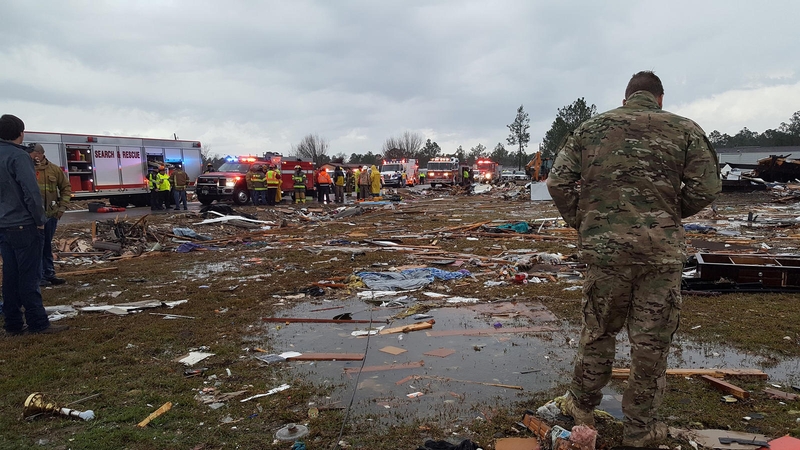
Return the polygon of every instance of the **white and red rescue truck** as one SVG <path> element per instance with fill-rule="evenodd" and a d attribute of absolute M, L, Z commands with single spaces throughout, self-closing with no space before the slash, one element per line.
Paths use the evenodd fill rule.
<path fill-rule="evenodd" d="M 459 159 L 454 157 L 436 157 L 429 160 L 427 167 L 426 182 L 433 187 L 437 184 L 444 185 L 451 185 L 460 184 L 462 177 L 459 164 Z"/>
<path fill-rule="evenodd" d="M 293 197 L 294 193 L 294 184 L 292 177 L 295 171 L 295 166 L 299 165 L 307 177 L 306 184 L 307 195 L 311 196 L 314 189 L 314 164 L 311 160 L 299 158 L 292 158 L 284 159 L 281 154 L 267 152 L 262 156 L 228 156 L 223 164 L 216 171 L 202 174 L 197 178 L 196 193 L 198 200 L 204 205 L 210 204 L 214 201 L 231 201 L 240 206 L 251 200 L 247 185 L 246 174 L 253 165 L 267 165 L 274 164 L 281 167 L 281 188 L 284 196 Z"/>
<path fill-rule="evenodd" d="M 486 158 L 479 158 L 473 166 L 473 170 L 475 174 L 475 182 L 491 183 L 499 178 L 500 170 L 498 164 L 490 159 Z"/>
<path fill-rule="evenodd" d="M 380 168 L 380 172 L 384 186 L 403 187 L 403 178 L 405 178 L 405 186 L 414 186 L 419 183 L 419 167 L 416 159 L 403 159 L 383 160 Z M 402 176 L 405 172 L 405 177 Z"/>
<path fill-rule="evenodd" d="M 69 177 L 73 199 L 87 199 L 108 198 L 111 205 L 124 207 L 130 204 L 137 206 L 146 206 L 150 204 L 150 194 L 147 176 L 149 165 L 181 165 L 192 181 L 202 172 L 201 143 L 197 141 L 152 139 L 148 138 L 41 132 L 26 132 L 23 144 L 38 143 L 44 147 L 46 156 L 49 161 L 60 166 Z M 195 185 L 190 182 L 190 189 Z"/>

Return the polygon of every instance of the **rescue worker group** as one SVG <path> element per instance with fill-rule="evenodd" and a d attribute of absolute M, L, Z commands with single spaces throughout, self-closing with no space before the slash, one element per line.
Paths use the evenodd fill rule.
<path fill-rule="evenodd" d="M 382 186 L 381 174 L 376 166 L 351 169 L 337 166 L 332 176 L 325 170 L 316 170 L 312 176 L 316 190 L 318 203 L 344 203 L 344 197 L 355 193 L 358 200 L 364 200 L 379 197 Z M 157 172 L 151 172 L 148 176 L 148 180 L 151 197 L 151 210 L 166 210 L 170 204 L 169 192 L 172 192 L 173 210 L 187 210 L 187 188 L 189 184 L 189 177 L 180 165 L 174 167 L 169 174 L 166 166 L 159 165 Z M 276 164 L 253 164 L 245 175 L 245 179 L 250 200 L 254 206 L 274 206 L 282 202 L 282 173 Z M 307 176 L 300 165 L 296 165 L 291 178 L 295 204 L 306 204 Z M 206 165 L 205 173 L 214 171 L 213 164 Z M 333 193 L 334 201 L 330 200 Z"/>

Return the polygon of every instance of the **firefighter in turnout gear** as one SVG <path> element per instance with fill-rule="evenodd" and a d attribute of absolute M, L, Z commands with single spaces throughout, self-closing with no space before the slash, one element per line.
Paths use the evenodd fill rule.
<path fill-rule="evenodd" d="M 255 164 L 252 169 L 252 174 L 250 177 L 252 188 L 255 193 L 253 200 L 254 206 L 267 203 L 266 194 L 266 187 L 265 183 L 266 179 L 261 169 L 261 164 Z"/>
<path fill-rule="evenodd" d="M 45 150 L 41 144 L 33 144 L 30 154 L 35 163 L 36 176 L 44 205 L 46 220 L 43 231 L 44 240 L 42 266 L 42 278 L 39 282 L 40 286 L 56 285 L 66 283 L 65 279 L 57 277 L 55 272 L 52 249 L 52 241 L 59 220 L 66 210 L 66 204 L 70 202 L 71 196 L 71 186 L 66 176 L 60 167 L 50 162 L 45 155 Z"/>
<path fill-rule="evenodd" d="M 274 206 L 275 204 L 277 191 L 280 186 L 280 181 L 277 175 L 275 165 L 270 165 L 268 170 L 266 174 L 267 194 L 267 206 Z"/>
<path fill-rule="evenodd" d="M 293 183 L 295 202 L 297 204 L 306 202 L 305 194 L 307 178 L 306 174 L 302 170 L 301 165 L 296 165 L 294 173 L 292 177 Z"/>
<path fill-rule="evenodd" d="M 187 210 L 187 194 L 186 189 L 188 185 L 189 181 L 188 175 L 179 164 L 170 175 L 170 182 L 173 190 L 174 210 L 179 210 L 181 205 L 183 206 L 183 210 Z"/>
<path fill-rule="evenodd" d="M 246 186 L 251 200 L 254 206 L 257 206 L 257 196 L 254 187 L 252 178 L 255 173 L 254 165 L 252 164 L 245 175 Z"/>
<path fill-rule="evenodd" d="M 280 164 L 277 164 L 275 167 L 276 174 L 278 182 L 278 186 L 277 188 L 275 202 L 276 204 L 280 204 L 282 201 L 282 186 L 283 182 L 282 177 L 282 173 L 280 168 Z"/>

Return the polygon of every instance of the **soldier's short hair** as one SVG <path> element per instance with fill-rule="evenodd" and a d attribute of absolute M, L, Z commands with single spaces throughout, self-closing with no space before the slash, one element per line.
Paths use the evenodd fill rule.
<path fill-rule="evenodd" d="M 10 141 L 17 140 L 24 131 L 25 127 L 23 121 L 14 115 L 7 114 L 0 116 L 0 139 Z"/>
<path fill-rule="evenodd" d="M 651 71 L 640 71 L 632 76 L 627 86 L 625 93 L 625 97 L 626 99 L 635 92 L 644 90 L 650 92 L 656 97 L 658 97 L 664 94 L 663 86 L 661 80 Z"/>

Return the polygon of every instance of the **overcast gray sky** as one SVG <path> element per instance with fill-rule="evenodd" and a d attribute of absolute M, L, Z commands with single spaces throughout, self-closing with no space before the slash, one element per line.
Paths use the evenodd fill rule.
<path fill-rule="evenodd" d="M 800 108 L 799 1 L 537 1 L 531 0 L 349 1 L 339 0 L 233 1 L 60 1 L 2 0 L 3 36 L 0 48 L 0 112 L 21 116 L 28 130 L 135 136 L 200 140 L 216 154 L 233 155 L 274 151 L 286 154 L 307 133 L 316 133 L 330 142 L 330 154 L 379 153 L 385 139 L 409 130 L 438 142 L 446 153 L 481 143 L 490 149 L 505 140 L 520 103 L 530 115 L 531 149 L 535 149 L 554 119 L 558 109 L 582 97 L 602 111 L 619 106 L 629 77 L 638 70 L 654 70 L 665 84 L 665 109 L 693 118 L 708 132 L 715 130 L 733 135 L 744 127 L 758 132 L 777 127 Z"/>

